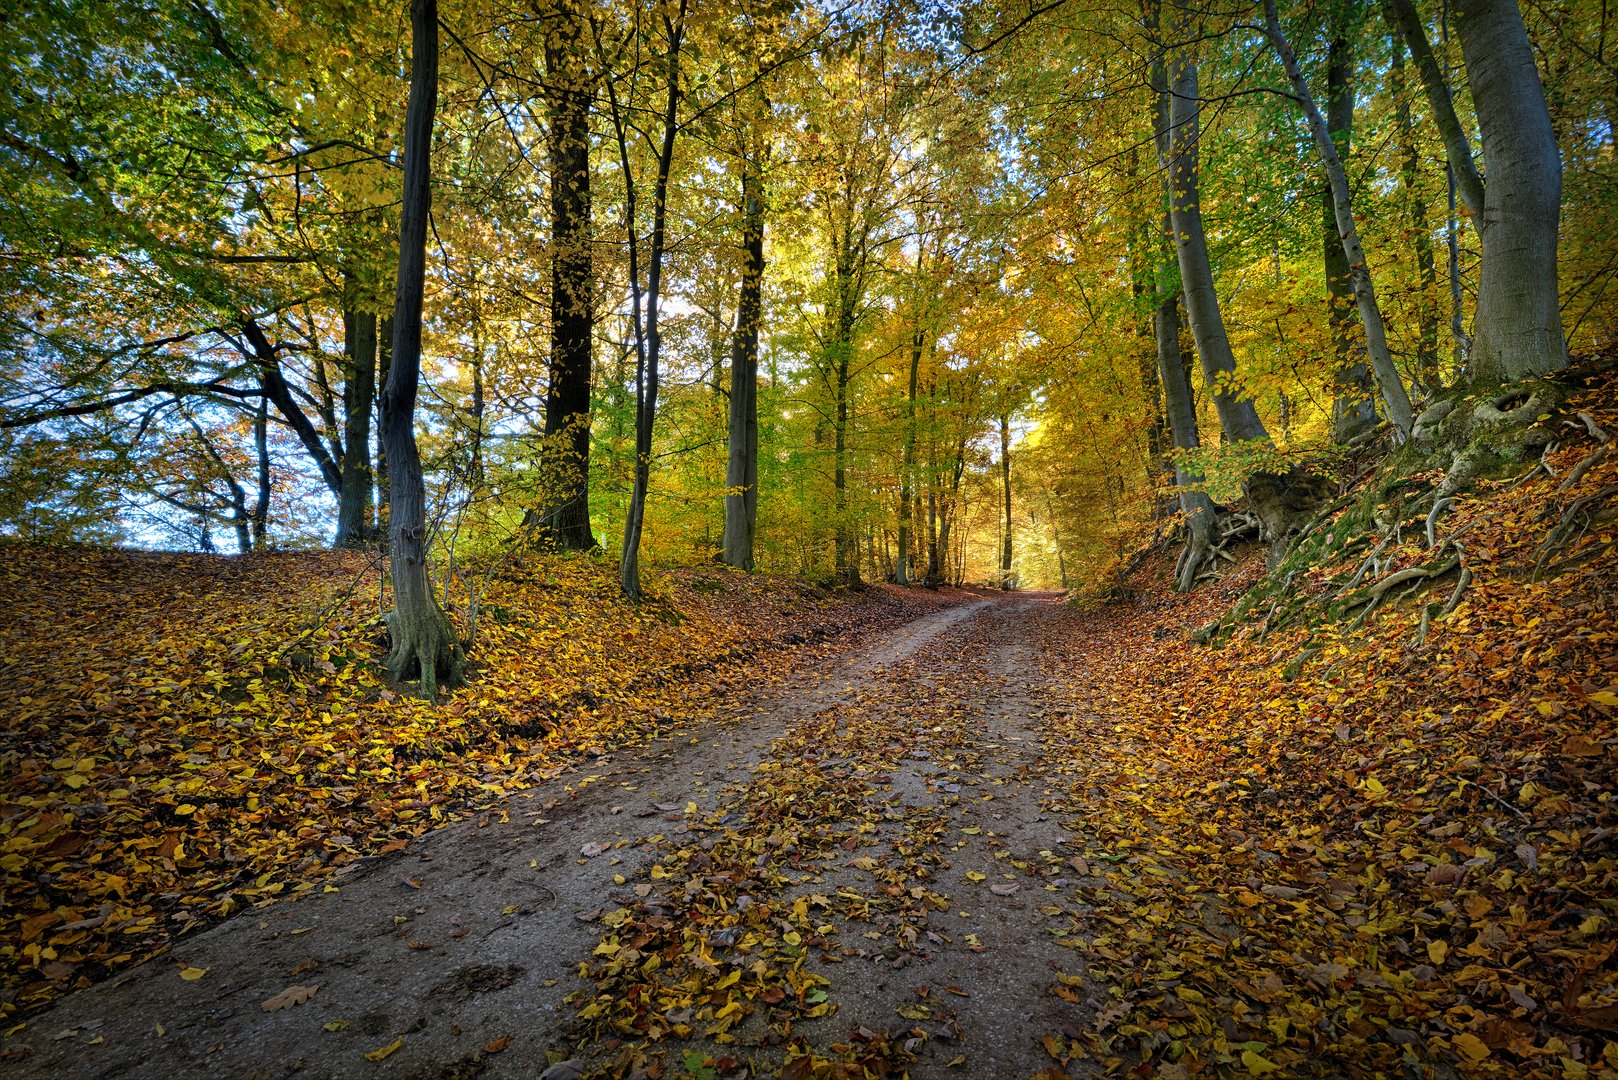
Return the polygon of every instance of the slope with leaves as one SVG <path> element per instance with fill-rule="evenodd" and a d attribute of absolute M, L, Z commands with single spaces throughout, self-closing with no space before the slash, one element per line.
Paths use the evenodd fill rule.
<path fill-rule="evenodd" d="M 1251 563 L 1219 589 L 1184 598 L 1150 588 L 1134 607 L 1087 614 L 1067 646 L 1068 702 L 1056 730 L 1084 743 L 1085 759 L 1066 762 L 1071 790 L 1054 808 L 1081 815 L 1072 822 L 1098 875 L 1074 924 L 1107 991 L 1089 1024 L 1052 1044 L 1060 1064 L 1083 1059 L 1132 1076 L 1429 1074 L 1434 1066 L 1479 1076 L 1618 1076 L 1618 814 L 1613 801 L 1618 750 L 1618 554 L 1613 510 L 1618 464 L 1589 438 L 1618 427 L 1611 374 L 1552 421 L 1562 442 L 1526 480 L 1485 482 L 1455 499 L 1449 518 L 1389 515 L 1372 582 L 1425 586 L 1431 579 L 1401 572 L 1436 565 L 1428 538 L 1454 552 L 1463 577 L 1435 582 L 1432 607 L 1400 605 L 1391 586 L 1378 610 L 1349 621 L 1271 626 L 1279 603 L 1249 605 L 1220 649 L 1187 644 L 1183 631 L 1223 609 L 1262 573 Z M 1327 558 L 1296 573 L 1317 615 L 1358 586 L 1356 571 L 1374 542 L 1343 512 L 1325 522 Z"/>
<path fill-rule="evenodd" d="M 747 661 L 764 663 L 781 648 L 814 648 L 850 630 L 878 626 L 953 601 L 947 594 L 904 595 L 882 588 L 851 598 L 791 583 L 712 570 L 685 571 L 660 583 L 658 596 L 639 607 L 625 603 L 604 563 L 533 556 L 509 564 L 486 583 L 478 628 L 479 677 L 439 709 L 397 695 L 379 678 L 379 578 L 362 555 L 213 557 L 5 545 L 0 552 L 8 605 L 0 633 L 11 703 L 0 746 L 0 988 L 0 1014 L 38 1008 L 64 992 L 161 951 L 173 937 L 248 906 L 332 886 L 334 872 L 367 854 L 397 850 L 409 838 L 559 770 L 571 757 L 639 739 L 697 714 L 749 677 Z"/>

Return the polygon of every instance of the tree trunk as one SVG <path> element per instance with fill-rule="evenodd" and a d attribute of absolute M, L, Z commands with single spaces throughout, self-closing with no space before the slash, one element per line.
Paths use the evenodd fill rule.
<path fill-rule="evenodd" d="M 483 373 L 485 347 L 479 333 L 473 334 L 473 347 L 467 361 L 472 377 L 472 402 L 468 413 L 470 421 L 468 437 L 470 442 L 466 482 L 470 499 L 481 495 L 486 485 L 483 445 L 485 432 L 486 395 Z"/>
<path fill-rule="evenodd" d="M 1457 0 L 1456 23 L 1479 128 L 1487 180 L 1478 227 L 1482 249 L 1472 361 L 1474 377 L 1498 384 L 1556 370 L 1568 362 L 1560 315 L 1557 256 L 1562 177 L 1560 154 L 1517 0 Z"/>
<path fill-rule="evenodd" d="M 1223 433 L 1229 443 L 1270 440 L 1251 398 L 1240 395 L 1234 359 L 1214 284 L 1201 213 L 1198 156 L 1200 99 L 1196 63 L 1182 56 L 1171 66 L 1169 155 L 1164 165 L 1171 185 L 1171 215 L 1181 276 L 1183 299 L 1206 384 L 1212 395 Z M 1248 502 L 1260 522 L 1261 534 L 1276 553 L 1310 502 L 1312 485 L 1296 469 L 1284 475 L 1260 471 L 1249 475 L 1243 485 Z"/>
<path fill-rule="evenodd" d="M 1177 293 L 1172 290 L 1170 269 L 1165 265 L 1159 276 L 1158 294 L 1161 300 L 1154 314 L 1158 367 L 1165 394 L 1166 414 L 1171 436 L 1177 449 L 1188 450 L 1200 446 L 1200 439 L 1188 381 L 1181 359 L 1179 343 L 1181 329 Z M 1196 576 L 1213 544 L 1217 511 L 1211 499 L 1202 488 L 1203 478 L 1181 464 L 1175 467 L 1175 484 L 1187 527 L 1187 544 L 1180 561 L 1181 572 L 1176 586 L 1186 592 L 1194 585 Z"/>
<path fill-rule="evenodd" d="M 1218 300 L 1209 259 L 1201 211 L 1199 172 L 1200 103 L 1197 65 L 1182 56 L 1171 65 L 1170 122 L 1164 166 L 1171 188 L 1171 214 L 1185 306 L 1207 386 L 1214 395 L 1215 407 L 1225 436 L 1232 442 L 1269 439 L 1251 399 L 1240 395 L 1236 385 L 1236 366 Z"/>
<path fill-rule="evenodd" d="M 939 553 L 939 498 L 937 492 L 929 489 L 926 512 L 927 528 L 926 546 L 927 556 L 927 567 L 924 582 L 932 587 L 940 583 L 942 574 Z"/>
<path fill-rule="evenodd" d="M 757 463 L 758 444 L 757 411 L 758 360 L 764 262 L 765 204 L 758 164 L 745 154 L 742 164 L 743 266 L 732 345 L 724 531 L 722 559 L 726 564 L 748 571 L 753 570 L 757 509 Z"/>
<path fill-rule="evenodd" d="M 542 508 L 527 520 L 543 539 L 563 550 L 590 550 L 596 547 L 589 513 L 589 461 L 595 282 L 591 241 L 590 134 L 588 124 L 592 90 L 583 46 L 587 24 L 576 0 L 559 0 L 541 15 L 544 29 L 552 228 L 550 365 L 545 408 Z"/>
<path fill-rule="evenodd" d="M 1389 12 L 1392 29 L 1391 39 L 1392 59 L 1389 78 L 1395 113 L 1395 130 L 1399 156 L 1400 181 L 1410 219 L 1410 229 L 1415 247 L 1421 292 L 1417 307 L 1419 320 L 1416 354 L 1416 374 L 1424 388 L 1435 391 L 1443 384 L 1438 362 L 1439 322 L 1435 249 L 1427 216 L 1427 206 L 1419 187 L 1421 165 L 1411 110 L 1403 39 Z"/>
<path fill-rule="evenodd" d="M 901 464 L 900 491 L 900 508 L 897 545 L 898 551 L 894 579 L 898 585 L 910 584 L 909 552 L 911 547 L 913 480 L 917 434 L 916 407 L 920 362 L 924 349 L 926 337 L 925 331 L 918 325 L 912 336 L 905 414 L 905 430 Z"/>
<path fill-rule="evenodd" d="M 1001 451 L 1000 467 L 1003 489 L 1004 530 L 1000 563 L 1001 589 L 1008 590 L 1012 587 L 1013 535 L 1009 414 L 1002 413 L 999 420 Z"/>
<path fill-rule="evenodd" d="M 375 465 L 376 499 L 375 510 L 377 519 L 375 527 L 377 536 L 385 538 L 390 535 L 389 521 L 391 501 L 391 485 L 388 466 L 386 447 L 380 437 L 381 425 L 381 397 L 378 393 L 376 421 L 378 434 Z M 377 388 L 385 387 L 390 376 L 395 322 L 392 311 L 386 311 L 378 320 L 378 363 L 376 381 Z"/>
<path fill-rule="evenodd" d="M 1163 211 L 1153 284 L 1156 301 L 1153 317 L 1157 372 L 1163 389 L 1165 417 L 1174 446 L 1183 452 L 1201 446 L 1193 392 L 1181 344 L 1180 294 L 1173 264 L 1174 226 L 1172 208 L 1174 195 L 1169 172 L 1163 172 Z M 1187 542 L 1179 564 L 1182 569 L 1176 584 L 1180 591 L 1189 591 L 1213 543 L 1217 512 L 1212 500 L 1201 487 L 1204 478 L 1177 463 L 1173 472 L 1178 498 L 1187 526 Z M 1162 159 L 1171 157 L 1172 106 L 1162 63 L 1160 59 L 1152 64 L 1151 78 L 1155 93 L 1155 120 L 1157 148 Z"/>
<path fill-rule="evenodd" d="M 381 437 L 390 467 L 390 564 L 396 606 L 388 618 L 393 647 L 386 665 L 395 682 L 418 678 L 421 697 L 435 701 L 439 685 L 452 686 L 463 680 L 464 660 L 451 623 L 436 601 L 428 572 L 425 490 L 414 426 L 414 409 L 419 385 L 427 223 L 430 210 L 430 154 L 437 89 L 438 53 L 437 0 L 413 0 L 411 81 L 405 128 L 399 258 L 391 365 L 381 400 Z"/>
<path fill-rule="evenodd" d="M 837 303 L 833 336 L 830 346 L 833 351 L 831 368 L 833 403 L 834 503 L 834 560 L 836 573 L 846 583 L 858 582 L 857 552 L 848 519 L 847 484 L 847 439 L 849 416 L 849 398 L 855 317 L 854 272 L 850 262 L 849 244 L 845 241 L 837 251 L 836 272 Z"/>
<path fill-rule="evenodd" d="M 1274 0 L 1265 1 L 1268 34 L 1281 60 L 1297 100 L 1304 111 L 1327 174 L 1334 203 L 1336 224 L 1348 265 L 1372 367 L 1397 443 L 1408 439 L 1413 421 L 1412 405 L 1388 346 L 1385 327 L 1367 258 L 1361 244 L 1353 215 L 1352 200 L 1347 174 L 1328 127 L 1299 68 L 1293 49 L 1282 29 Z"/>
<path fill-rule="evenodd" d="M 626 190 L 626 215 L 629 243 L 633 317 L 636 333 L 638 358 L 637 371 L 636 452 L 631 500 L 626 519 L 620 564 L 620 586 L 627 598 L 640 599 L 643 594 L 639 575 L 639 548 L 644 525 L 658 389 L 661 345 L 660 306 L 666 227 L 667 192 L 678 128 L 679 60 L 687 7 L 686 0 L 681 0 L 676 21 L 665 21 L 669 36 L 666 58 L 667 95 L 662 120 L 662 134 L 653 186 L 653 213 L 645 293 L 645 330 L 641 333 L 638 246 L 636 238 L 634 188 L 625 132 L 625 123 L 609 82 Z"/>
<path fill-rule="evenodd" d="M 358 310 L 354 306 L 352 285 L 347 288 L 343 316 L 345 339 L 345 374 L 343 390 L 344 430 L 337 529 L 334 546 L 340 548 L 357 548 L 365 545 L 369 539 L 372 513 L 371 416 L 374 405 L 377 343 L 377 318 L 375 312 Z"/>
<path fill-rule="evenodd" d="M 1413 0 L 1387 1 L 1415 61 L 1446 148 L 1454 186 L 1477 222 L 1481 252 L 1477 305 L 1470 367 L 1473 378 L 1494 384 L 1559 369 L 1567 360 L 1560 318 L 1557 278 L 1557 253 L 1561 187 L 1561 162 L 1543 92 L 1517 0 L 1460 0 L 1454 10 L 1489 178 L 1485 185 L 1457 116 L 1447 82 L 1432 52 Z"/>
<path fill-rule="evenodd" d="M 268 444 L 267 400 L 261 396 L 254 417 L 253 428 L 256 462 L 257 496 L 251 515 L 252 547 L 253 551 L 264 551 L 267 545 L 267 531 L 272 490 L 271 471 Z"/>
<path fill-rule="evenodd" d="M 1376 423 L 1370 371 L 1359 350 L 1354 320 L 1355 304 L 1350 266 L 1337 225 L 1335 198 L 1329 181 L 1321 191 L 1323 263 L 1328 299 L 1328 318 L 1335 360 L 1332 439 L 1341 445 Z M 1327 59 L 1327 120 L 1330 136 L 1345 160 L 1350 152 L 1355 101 L 1352 49 L 1344 26 L 1333 26 Z"/>

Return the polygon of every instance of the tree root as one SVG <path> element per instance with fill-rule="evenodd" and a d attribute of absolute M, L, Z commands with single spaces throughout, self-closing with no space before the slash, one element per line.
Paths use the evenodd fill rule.
<path fill-rule="evenodd" d="M 1377 562 L 1382 552 L 1391 541 L 1392 536 L 1384 536 L 1362 563 L 1355 573 L 1339 590 L 1339 595 L 1356 587 Z"/>
<path fill-rule="evenodd" d="M 1556 526 L 1552 528 L 1538 548 L 1532 580 L 1540 580 L 1553 555 L 1578 540 L 1589 528 L 1593 522 L 1593 512 L 1596 507 L 1618 493 L 1618 484 L 1610 484 L 1600 490 L 1576 499 L 1566 508 Z"/>
<path fill-rule="evenodd" d="M 1256 636 L 1256 641 L 1262 642 L 1271 631 L 1280 624 L 1271 625 L 1288 592 L 1298 571 L 1289 572 L 1275 593 L 1274 600 Z"/>
<path fill-rule="evenodd" d="M 1579 462 L 1556 489 L 1557 493 L 1564 493 L 1576 485 L 1593 468 L 1608 456 L 1610 449 L 1610 444 L 1603 444 Z"/>
<path fill-rule="evenodd" d="M 1427 544 L 1429 551 L 1437 546 L 1436 529 L 1437 521 L 1441 516 L 1454 502 L 1453 497 L 1441 497 L 1436 500 L 1426 519 L 1426 530 Z"/>
<path fill-rule="evenodd" d="M 1286 665 L 1282 673 L 1283 680 L 1292 681 L 1297 679 L 1308 662 L 1321 652 L 1321 647 L 1306 644 L 1297 657 Z"/>
<path fill-rule="evenodd" d="M 1351 630 L 1363 626 L 1390 591 L 1402 585 L 1412 585 L 1407 595 L 1428 582 L 1442 577 L 1459 568 L 1463 569 L 1459 551 L 1441 564 L 1423 567 L 1411 567 L 1388 574 L 1356 595 L 1347 599 L 1342 610 L 1345 614 L 1361 605 L 1365 605 L 1350 625 Z"/>
<path fill-rule="evenodd" d="M 1472 572 L 1463 564 L 1460 569 L 1456 585 L 1450 597 L 1438 614 L 1439 618 L 1446 617 L 1456 609 L 1461 601 L 1464 593 L 1473 578 Z"/>
<path fill-rule="evenodd" d="M 1600 443 L 1605 444 L 1611 442 L 1611 437 L 1605 430 L 1600 427 L 1588 413 L 1580 411 L 1574 414 L 1583 425 L 1589 434 Z"/>

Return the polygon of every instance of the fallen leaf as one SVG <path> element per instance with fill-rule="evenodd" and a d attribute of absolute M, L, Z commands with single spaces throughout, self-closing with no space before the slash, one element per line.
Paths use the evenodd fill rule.
<path fill-rule="evenodd" d="M 381 1062 L 402 1047 L 404 1040 L 402 1035 L 390 1043 L 382 1047 L 364 1053 L 363 1056 L 366 1060 L 374 1062 Z"/>
<path fill-rule="evenodd" d="M 264 1012 L 273 1012 L 293 1007 L 306 1002 L 314 996 L 318 989 L 318 985 L 291 985 L 263 1002 L 261 1007 Z"/>

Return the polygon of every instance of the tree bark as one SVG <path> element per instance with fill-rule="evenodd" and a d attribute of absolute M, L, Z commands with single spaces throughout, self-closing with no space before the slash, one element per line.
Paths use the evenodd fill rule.
<path fill-rule="evenodd" d="M 395 606 L 388 619 L 393 644 L 386 666 L 396 682 L 417 678 L 421 697 L 435 701 L 439 687 L 457 685 L 464 675 L 464 658 L 450 622 L 434 596 L 428 569 L 425 488 L 414 426 L 414 408 L 419 387 L 427 225 L 431 206 L 430 159 L 438 74 L 437 0 L 413 0 L 411 80 L 405 127 L 399 256 L 391 364 L 381 400 L 381 440 L 387 451 L 390 473 L 390 560 Z"/>
<path fill-rule="evenodd" d="M 1348 173 L 1323 116 L 1284 31 L 1273 0 L 1264 0 L 1265 23 L 1276 51 L 1312 133 L 1331 187 L 1332 203 L 1337 215 L 1337 231 L 1354 285 L 1354 297 L 1365 332 L 1365 349 L 1371 356 L 1371 367 L 1397 443 L 1410 438 L 1410 426 L 1414 422 L 1409 395 L 1388 347 L 1388 328 L 1382 323 L 1382 307 L 1376 300 L 1376 287 L 1371 278 L 1371 265 L 1360 242 L 1359 226 L 1354 223 L 1354 197 L 1348 186 Z M 1353 103 L 1350 98 L 1349 109 L 1352 117 Z"/>
<path fill-rule="evenodd" d="M 1001 451 L 1000 467 L 1003 490 L 1003 537 L 1000 564 L 1001 589 L 1006 590 L 1012 589 L 1013 542 L 1012 531 L 1013 527 L 1009 415 L 1003 412 L 999 419 Z"/>
<path fill-rule="evenodd" d="M 641 333 L 641 300 L 635 220 L 635 198 L 623 118 L 613 96 L 613 110 L 626 188 L 626 216 L 628 227 L 633 320 L 635 325 L 638 357 L 637 372 L 636 447 L 632 495 L 626 519 L 620 564 L 620 587 L 631 600 L 643 597 L 639 569 L 639 549 L 644 525 L 658 389 L 661 345 L 660 306 L 666 227 L 667 194 L 678 127 L 679 61 L 687 7 L 686 0 L 680 0 L 676 20 L 663 19 L 668 35 L 666 62 L 667 93 L 662 118 L 662 134 L 653 186 L 653 213 L 645 293 L 645 329 Z"/>
<path fill-rule="evenodd" d="M 1482 250 L 1472 362 L 1473 376 L 1488 382 L 1506 382 L 1559 369 L 1568 362 L 1560 315 L 1557 256 L 1562 177 L 1560 154 L 1517 0 L 1459 0 L 1455 7 L 1456 23 L 1479 127 L 1487 180 L 1478 228 Z"/>
<path fill-rule="evenodd" d="M 1394 104 L 1396 141 L 1398 147 L 1400 181 L 1410 219 L 1410 230 L 1415 247 L 1421 292 L 1417 306 L 1419 324 L 1417 337 L 1416 368 L 1420 382 L 1430 391 L 1443 385 L 1438 360 L 1439 321 L 1435 248 L 1427 215 L 1427 205 L 1419 186 L 1421 166 L 1410 102 L 1403 38 L 1390 13 L 1392 60 L 1389 73 L 1390 89 Z"/>
<path fill-rule="evenodd" d="M 722 562 L 749 572 L 753 569 L 757 511 L 757 458 L 758 448 L 757 405 L 758 361 L 764 263 L 765 206 L 759 164 L 750 153 L 744 153 L 742 164 L 743 265 L 732 344 L 730 392 L 728 407 L 728 451 Z"/>
<path fill-rule="evenodd" d="M 836 572 L 843 581 L 851 584 L 859 580 L 856 548 L 848 519 L 847 476 L 847 442 L 854 328 L 856 317 L 856 302 L 850 238 L 842 237 L 836 251 L 836 306 L 834 328 L 831 343 L 831 386 L 833 398 L 834 560 Z"/>
<path fill-rule="evenodd" d="M 1157 363 L 1165 394 L 1166 414 L 1171 437 L 1177 449 L 1190 450 L 1201 445 L 1188 381 L 1181 358 L 1179 343 L 1181 327 L 1177 294 L 1167 280 L 1169 274 L 1166 265 L 1159 279 L 1158 293 L 1160 301 L 1154 313 L 1154 328 L 1157 341 Z M 1187 545 L 1180 562 L 1181 570 L 1177 585 L 1180 591 L 1189 591 L 1213 543 L 1217 512 L 1215 505 L 1202 487 L 1204 477 L 1177 463 L 1174 475 L 1179 501 L 1187 526 Z"/>
<path fill-rule="evenodd" d="M 920 364 L 926 341 L 926 332 L 919 324 L 912 334 L 907 394 L 905 406 L 905 429 L 901 460 L 900 493 L 900 508 L 897 543 L 898 552 L 894 575 L 895 584 L 906 585 L 910 584 L 910 564 L 909 557 L 912 535 L 912 505 L 917 434 L 916 406 Z"/>
<path fill-rule="evenodd" d="M 1250 397 L 1240 395 L 1234 358 L 1215 289 L 1200 207 L 1198 147 L 1200 98 L 1196 63 L 1182 53 L 1170 67 L 1170 129 L 1165 167 L 1171 187 L 1171 218 L 1180 270 L 1183 300 L 1208 389 L 1212 394 L 1224 437 L 1228 442 L 1269 441 L 1269 436 Z M 1243 483 L 1246 499 L 1260 522 L 1261 534 L 1277 553 L 1312 499 L 1312 484 L 1296 469 L 1283 474 L 1253 471 Z"/>
<path fill-rule="evenodd" d="M 377 343 L 377 317 L 373 311 L 358 310 L 353 303 L 353 289 L 349 286 L 343 312 L 345 339 L 345 374 L 343 390 L 343 411 L 344 429 L 337 530 L 333 546 L 340 548 L 358 548 L 368 543 L 371 528 L 373 479 L 370 452 L 372 411 L 374 404 Z"/>
<path fill-rule="evenodd" d="M 1328 298 L 1328 318 L 1335 361 L 1333 413 L 1333 440 L 1341 445 L 1376 423 L 1369 368 L 1359 351 L 1354 328 L 1355 300 L 1350 266 L 1337 225 L 1335 197 L 1329 180 L 1321 191 L 1323 262 Z M 1331 138 L 1345 160 L 1350 152 L 1355 101 L 1352 47 L 1339 17 L 1332 29 L 1327 58 L 1327 122 Z"/>
<path fill-rule="evenodd" d="M 543 13 L 552 226 L 550 361 L 545 410 L 542 508 L 527 521 L 540 537 L 562 550 L 590 550 L 596 547 L 589 513 L 589 465 L 595 281 L 591 241 L 591 197 L 589 112 L 592 89 L 584 45 L 587 24 L 576 0 L 558 0 Z"/>
<path fill-rule="evenodd" d="M 1164 413 L 1172 442 L 1178 450 L 1187 451 L 1201 446 L 1192 387 L 1181 346 L 1180 289 L 1173 263 L 1175 230 L 1171 208 L 1174 195 L 1170 174 L 1163 172 L 1162 220 L 1153 284 L 1156 302 L 1153 317 L 1157 372 L 1164 394 Z M 1212 500 L 1201 486 L 1204 478 L 1176 462 L 1174 477 L 1180 508 L 1186 519 L 1187 542 L 1179 564 L 1182 570 L 1175 584 L 1180 591 L 1189 591 L 1213 543 L 1217 512 Z M 1154 89 L 1156 141 L 1160 157 L 1166 161 L 1171 155 L 1171 102 L 1161 59 L 1154 61 L 1150 75 Z"/>
<path fill-rule="evenodd" d="M 1476 316 L 1471 348 L 1471 376 L 1485 383 L 1499 383 L 1556 370 L 1568 361 L 1558 308 L 1557 251 L 1562 176 L 1559 150 L 1517 0 L 1459 0 L 1454 14 L 1489 175 L 1485 185 L 1455 111 L 1449 87 L 1432 53 L 1414 0 L 1386 0 L 1419 71 L 1446 149 L 1455 188 L 1477 222 L 1481 252 Z"/>
<path fill-rule="evenodd" d="M 1201 211 L 1199 174 L 1200 102 L 1197 64 L 1183 55 L 1175 59 L 1170 68 L 1170 128 L 1167 139 L 1168 155 L 1163 163 L 1171 186 L 1171 215 L 1186 311 L 1208 388 L 1214 395 L 1215 408 L 1225 435 L 1232 442 L 1269 439 L 1251 399 L 1240 395 L 1236 385 L 1236 366 L 1214 284 Z"/>
<path fill-rule="evenodd" d="M 381 423 L 381 396 L 378 392 L 377 401 L 376 422 L 378 434 L 375 463 L 377 535 L 384 538 L 390 535 L 389 524 L 389 509 L 391 505 L 391 488 L 386 449 L 380 437 Z M 390 376 L 395 320 L 390 309 L 382 314 L 378 323 L 378 363 L 376 381 L 377 388 L 385 387 Z"/>
<path fill-rule="evenodd" d="M 258 409 L 253 415 L 253 445 L 254 455 L 258 460 L 258 500 L 253 503 L 253 551 L 263 551 L 269 543 L 270 518 L 270 428 L 268 408 L 263 398 L 258 398 Z"/>

